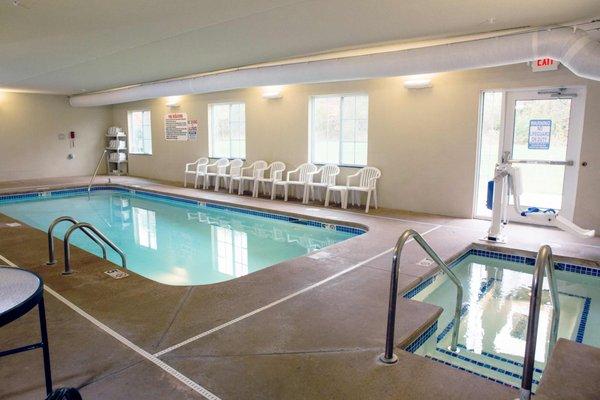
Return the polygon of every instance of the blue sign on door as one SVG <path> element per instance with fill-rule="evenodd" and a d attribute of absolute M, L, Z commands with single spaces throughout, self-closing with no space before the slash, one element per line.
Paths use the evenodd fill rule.
<path fill-rule="evenodd" d="M 528 142 L 528 149 L 533 149 L 548 150 L 550 146 L 550 142 L 552 121 L 550 120 L 530 120 Z"/>

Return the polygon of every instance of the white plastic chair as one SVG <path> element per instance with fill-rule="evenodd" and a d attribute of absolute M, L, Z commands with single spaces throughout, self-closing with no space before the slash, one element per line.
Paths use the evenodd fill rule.
<path fill-rule="evenodd" d="M 325 207 L 329 205 L 330 192 L 340 191 L 342 208 L 347 208 L 348 195 L 356 193 L 367 193 L 366 207 L 365 212 L 369 212 L 371 196 L 373 195 L 375 204 L 375 208 L 378 208 L 376 184 L 378 179 L 381 177 L 381 171 L 374 167 L 364 167 L 355 174 L 348 176 L 346 186 L 331 186 L 327 188 L 325 203 Z"/>
<path fill-rule="evenodd" d="M 215 176 L 215 186 L 217 186 L 217 181 L 216 177 L 219 175 L 225 174 L 230 163 L 227 158 L 220 158 L 215 162 L 206 166 L 206 171 L 204 179 L 203 189 L 207 189 L 210 184 L 210 178 Z"/>
<path fill-rule="evenodd" d="M 233 185 L 237 180 L 238 184 L 238 195 L 243 195 L 244 191 L 245 183 L 248 182 L 253 183 L 257 177 L 257 170 L 262 169 L 266 169 L 268 165 L 266 161 L 262 160 L 257 160 L 247 167 L 241 168 L 240 175 L 238 176 L 232 176 L 230 179 L 229 189 L 229 193 L 233 193 Z"/>
<path fill-rule="evenodd" d="M 235 159 L 229 163 L 229 172 L 227 172 L 227 168 L 219 168 L 215 177 L 215 183 L 214 190 L 217 191 L 219 190 L 221 178 L 226 189 L 230 184 L 230 180 L 232 176 L 239 176 L 244 162 L 240 159 Z"/>
<path fill-rule="evenodd" d="M 275 161 L 270 164 L 267 168 L 257 170 L 257 175 L 254 181 L 253 190 L 253 197 L 258 197 L 259 191 L 259 184 L 262 188 L 263 193 L 265 193 L 265 184 L 271 184 L 271 194 L 274 189 L 274 182 L 282 180 L 282 174 L 286 167 L 284 163 L 279 161 Z"/>
<path fill-rule="evenodd" d="M 334 164 L 327 164 L 322 166 L 314 172 L 310 173 L 312 177 L 305 185 L 305 194 L 303 199 L 303 203 L 308 203 L 309 197 L 309 189 L 310 191 L 310 199 L 314 201 L 315 193 L 315 188 L 319 189 L 322 188 L 326 190 L 329 186 L 335 186 L 336 182 L 336 179 L 340 172 L 340 168 Z M 319 200 L 321 200 L 321 193 L 319 193 Z"/>
<path fill-rule="evenodd" d="M 199 169 L 203 166 L 207 165 L 209 161 L 208 158 L 202 157 L 191 163 L 186 163 L 184 173 L 184 187 L 187 187 L 187 176 L 190 175 L 194 175 L 195 177 L 195 187 L 196 187 Z"/>
<path fill-rule="evenodd" d="M 287 172 L 286 180 L 276 181 L 273 182 L 273 189 L 271 193 L 271 198 L 273 201 L 276 197 L 276 191 L 278 186 L 282 186 L 284 190 L 284 201 L 288 200 L 289 186 L 303 186 L 303 203 L 307 196 L 306 192 L 307 188 L 306 184 L 312 179 L 312 174 L 318 169 L 313 163 L 303 163 L 294 170 Z"/>

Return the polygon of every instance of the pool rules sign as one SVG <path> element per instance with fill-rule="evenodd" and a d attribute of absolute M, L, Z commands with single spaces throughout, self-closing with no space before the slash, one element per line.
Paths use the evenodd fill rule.
<path fill-rule="evenodd" d="M 165 139 L 169 141 L 188 141 L 188 122 L 187 113 L 171 113 L 165 115 Z"/>

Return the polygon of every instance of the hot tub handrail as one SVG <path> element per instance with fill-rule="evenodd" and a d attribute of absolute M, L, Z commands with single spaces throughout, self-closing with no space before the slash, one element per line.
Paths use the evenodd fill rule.
<path fill-rule="evenodd" d="M 537 337 L 538 325 L 542 294 L 544 275 L 544 271 L 548 279 L 551 301 L 553 307 L 550 337 L 548 345 L 548 358 L 557 340 L 560 315 L 560 307 L 552 251 L 549 245 L 542 245 L 537 254 L 533 273 L 526 341 L 521 387 L 519 400 L 529 400 L 531 396 Z"/>
<path fill-rule="evenodd" d="M 56 263 L 55 252 L 55 248 L 53 238 L 53 230 L 60 222 L 67 221 L 77 225 L 78 221 L 72 217 L 68 216 L 62 216 L 55 219 L 50 225 L 47 232 L 48 243 L 49 259 L 46 265 L 53 265 Z M 106 247 L 86 229 L 82 229 L 83 233 L 87 236 L 93 241 L 99 245 L 102 250 L 103 258 L 107 259 Z"/>
<path fill-rule="evenodd" d="M 406 243 L 412 238 L 418 243 L 421 247 L 438 265 L 448 276 L 452 282 L 456 285 L 457 293 L 454 317 L 453 322 L 453 331 L 450 349 L 456 351 L 457 347 L 460 319 L 463 295 L 463 290 L 461 282 L 442 259 L 437 254 L 423 238 L 419 233 L 412 229 L 407 229 L 399 238 L 393 252 L 388 311 L 385 351 L 379 358 L 383 363 L 392 364 L 397 361 L 397 356 L 393 353 L 395 328 L 396 310 L 398 292 L 399 262 L 402 251 Z"/>
<path fill-rule="evenodd" d="M 102 233 L 92 225 L 86 222 L 80 222 L 71 226 L 66 232 L 63 240 L 64 244 L 64 253 L 65 269 L 63 274 L 67 275 L 72 273 L 70 262 L 70 243 L 69 243 L 71 235 L 78 229 L 85 230 L 83 229 L 88 229 L 91 231 L 100 239 L 115 251 L 121 257 L 122 267 L 127 270 L 126 257 L 123 251 L 115 244 Z"/>

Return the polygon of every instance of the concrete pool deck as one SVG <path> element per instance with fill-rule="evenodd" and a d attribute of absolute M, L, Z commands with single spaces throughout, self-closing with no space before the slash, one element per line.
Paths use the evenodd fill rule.
<path fill-rule="evenodd" d="M 166 183 L 131 177 L 112 177 L 112 183 L 201 199 L 367 226 L 368 233 L 320 250 L 320 257 L 307 256 L 293 259 L 234 280 L 211 285 L 187 287 L 163 285 L 134 274 L 117 281 L 102 273 L 114 265 L 77 248 L 72 248 L 75 275 L 61 276 L 62 250 L 58 250 L 58 265 L 48 268 L 46 234 L 28 226 L 8 227 L 12 219 L 0 213 L 0 255 L 17 265 L 39 273 L 52 291 L 46 293 L 50 343 L 55 386 L 81 386 L 84 398 L 117 399 L 202 398 L 202 387 L 221 399 L 276 399 L 281 398 L 376 399 L 481 399 L 513 399 L 518 391 L 398 349 L 399 363 L 388 367 L 375 362 L 384 347 L 391 249 L 402 231 L 411 227 L 421 233 L 444 260 L 452 260 L 474 243 L 486 232 L 489 222 L 380 209 L 367 214 L 357 209 L 345 211 L 338 208 L 279 201 L 177 187 Z M 514 224 L 507 226 L 511 241 L 504 247 L 535 253 L 541 244 L 550 244 L 557 255 L 596 266 L 600 263 L 600 237 L 585 241 L 554 229 Z M 41 355 L 31 352 L 0 359 L 0 397 L 8 399 L 43 399 Z M 441 309 L 431 305 L 401 298 L 398 311 L 396 345 L 406 346 L 436 319 Z M 415 264 L 426 256 L 414 242 L 406 246 L 401 262 L 400 288 L 409 289 L 434 272 L 436 267 L 422 267 Z M 30 315 L 0 329 L 0 350 L 21 345 L 37 337 L 36 315 Z M 0 194 L 87 186 L 90 177 L 0 183 Z M 131 347 L 94 325 L 95 320 L 135 346 Z M 161 363 L 192 380 L 187 383 Z M 97 177 L 96 184 L 107 184 L 107 177 Z"/>

